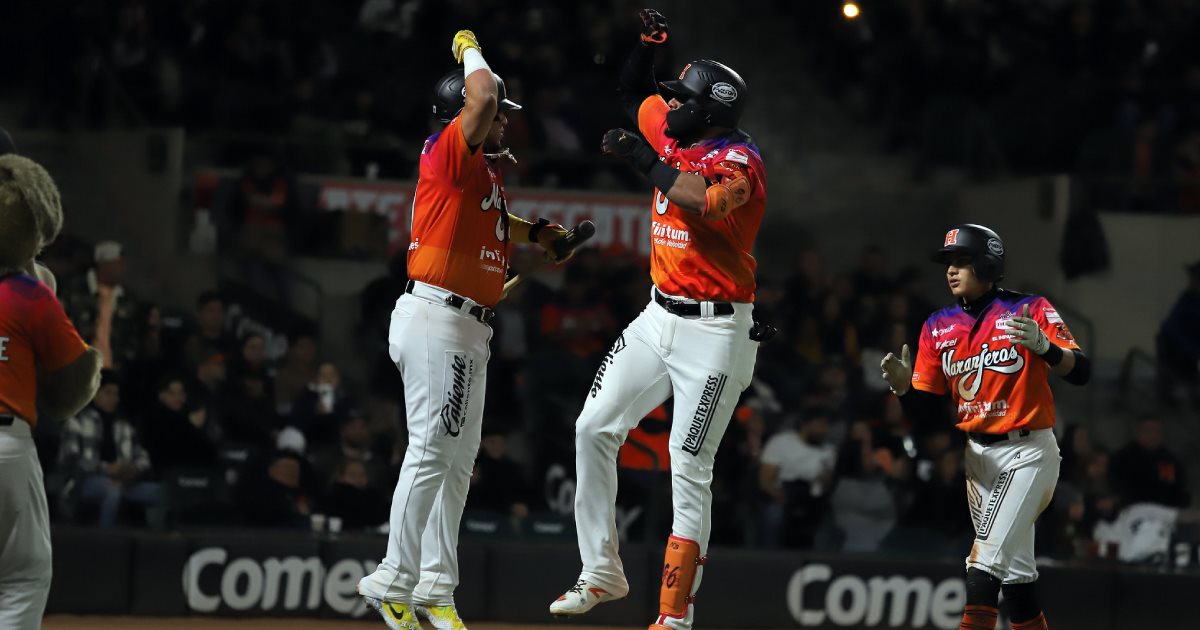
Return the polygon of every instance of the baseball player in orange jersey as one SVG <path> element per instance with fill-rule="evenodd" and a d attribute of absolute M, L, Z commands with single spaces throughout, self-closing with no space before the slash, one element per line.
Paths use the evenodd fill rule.
<path fill-rule="evenodd" d="M 415 612 L 440 630 L 465 628 L 456 611 L 452 595 L 458 583 L 457 540 L 472 469 L 480 445 L 486 371 L 492 329 L 488 325 L 505 283 L 510 241 L 535 242 L 549 252 L 566 231 L 543 220 L 533 224 L 508 213 L 502 177 L 495 159 L 508 153 L 501 145 L 507 113 L 521 107 L 507 99 L 503 82 L 488 68 L 474 34 L 464 30 L 453 36 L 452 53 L 464 67 L 441 78 L 435 89 L 433 115 L 447 125 L 424 142 L 414 203 L 408 261 L 409 282 L 393 311 L 389 333 L 390 355 L 403 376 L 408 424 L 408 446 L 393 499 L 387 553 L 377 571 L 359 581 L 359 592 L 393 630 L 418 630 Z"/>
<path fill-rule="evenodd" d="M 0 629 L 29 630 L 39 629 L 51 582 L 51 551 L 48 512 L 41 470 L 31 432 L 42 411 L 42 421 L 60 421 L 78 412 L 98 390 L 101 356 L 81 340 L 50 288 L 37 277 L 45 271 L 36 268 L 32 257 L 57 236 L 63 222 L 59 194 L 46 170 L 29 160 L 15 155 L 0 156 Z"/>
<path fill-rule="evenodd" d="M 898 396 L 910 419 L 937 417 L 940 398 L 947 395 L 957 404 L 958 428 L 968 434 L 965 459 L 969 508 L 977 536 L 965 564 L 967 597 L 961 628 L 975 630 L 996 628 L 998 595 L 1003 588 L 1014 630 L 1044 629 L 1048 627 L 1034 591 L 1038 574 L 1034 553 L 1034 522 L 1053 496 L 1061 459 L 1053 431 L 1056 413 L 1047 374 L 1054 373 L 1073 385 L 1084 385 L 1090 378 L 1090 360 L 1082 353 L 1060 315 L 1045 298 L 1008 291 L 996 285 L 1004 276 L 1004 244 L 996 233 L 982 226 L 964 223 L 947 232 L 942 247 L 934 252 L 933 260 L 947 265 L 947 281 L 956 303 L 931 315 L 922 328 L 915 365 L 906 344 L 899 358 L 889 353 L 881 363 L 883 377 Z"/>
<path fill-rule="evenodd" d="M 653 54 L 668 38 L 666 19 L 654 10 L 642 10 L 643 36 L 621 73 L 620 88 L 626 108 L 642 133 L 614 128 L 603 137 L 603 151 L 626 160 L 653 182 L 651 274 L 654 286 L 649 304 L 616 340 L 585 399 L 576 427 L 577 487 L 574 513 L 583 568 L 577 583 L 549 606 L 553 615 L 581 615 L 599 603 L 624 597 L 629 589 L 619 554 L 614 514 L 617 485 L 616 457 L 627 434 L 645 415 L 673 394 L 676 413 L 669 441 L 674 517 L 664 561 L 659 614 L 651 629 L 691 629 L 694 596 L 700 584 L 710 533 L 712 499 L 710 487 L 715 453 L 739 396 L 751 379 L 758 343 L 752 337 L 756 263 L 750 253 L 765 210 L 766 174 L 757 146 L 737 125 L 748 93 L 741 76 L 720 63 L 706 60 L 689 63 L 676 80 L 654 83 Z"/>

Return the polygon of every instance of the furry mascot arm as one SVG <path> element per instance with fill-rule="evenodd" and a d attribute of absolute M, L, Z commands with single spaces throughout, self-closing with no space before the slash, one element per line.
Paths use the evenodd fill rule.
<path fill-rule="evenodd" d="M 102 363 L 101 353 L 93 347 L 89 347 L 80 357 L 73 362 L 55 371 L 39 377 L 37 402 L 40 416 L 46 419 L 61 421 L 73 416 L 91 401 L 99 388 Z"/>

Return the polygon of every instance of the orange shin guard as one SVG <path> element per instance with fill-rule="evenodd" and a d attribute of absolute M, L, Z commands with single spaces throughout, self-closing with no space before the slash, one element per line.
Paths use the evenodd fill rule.
<path fill-rule="evenodd" d="M 660 614 L 679 619 L 687 614 L 688 606 L 694 599 L 692 592 L 699 567 L 705 563 L 708 558 L 700 556 L 700 548 L 697 542 L 672 535 L 668 539 L 665 555 L 660 594 Z"/>

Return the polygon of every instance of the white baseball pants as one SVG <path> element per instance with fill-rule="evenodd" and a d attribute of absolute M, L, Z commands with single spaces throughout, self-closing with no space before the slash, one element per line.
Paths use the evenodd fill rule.
<path fill-rule="evenodd" d="M 52 571 L 49 520 L 42 473 L 29 423 L 16 418 L 10 426 L 0 426 L 0 628 L 7 630 L 39 630 L 50 588 Z"/>

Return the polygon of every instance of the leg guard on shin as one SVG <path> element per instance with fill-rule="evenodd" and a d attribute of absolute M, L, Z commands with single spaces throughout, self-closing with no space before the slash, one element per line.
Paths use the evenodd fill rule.
<path fill-rule="evenodd" d="M 660 618 L 665 617 L 681 618 L 687 615 L 689 605 L 694 599 L 693 591 L 699 567 L 706 563 L 707 557 L 701 557 L 699 544 L 694 541 L 672 535 L 668 539 L 665 555 L 660 594 Z"/>

